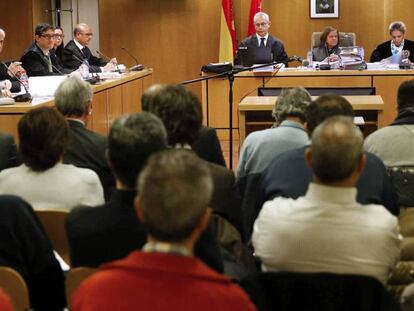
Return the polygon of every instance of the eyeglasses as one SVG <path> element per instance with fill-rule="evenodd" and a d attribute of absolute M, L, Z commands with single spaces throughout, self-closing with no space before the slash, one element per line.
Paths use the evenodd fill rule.
<path fill-rule="evenodd" d="M 56 35 L 42 34 L 41 37 L 43 37 L 47 39 L 53 39 L 57 36 Z"/>
<path fill-rule="evenodd" d="M 58 34 L 55 34 L 55 37 L 58 38 L 64 38 L 64 37 L 63 33 L 62 35 Z"/>
<path fill-rule="evenodd" d="M 264 23 L 255 23 L 255 26 L 259 28 L 260 27 L 264 27 L 268 25 L 268 23 L 266 22 L 262 22 Z"/>
<path fill-rule="evenodd" d="M 93 36 L 93 33 L 79 33 L 82 35 L 89 36 Z"/>

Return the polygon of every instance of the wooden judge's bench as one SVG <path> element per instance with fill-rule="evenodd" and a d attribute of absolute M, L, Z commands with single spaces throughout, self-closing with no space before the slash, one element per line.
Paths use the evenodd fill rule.
<path fill-rule="evenodd" d="M 246 125 L 246 118 L 239 118 L 239 105 L 245 97 L 256 96 L 259 87 L 268 87 L 279 88 L 301 86 L 305 87 L 348 88 L 355 88 L 368 87 L 375 88 L 375 95 L 379 95 L 384 104 L 379 103 L 377 98 L 372 100 L 375 105 L 371 105 L 369 116 L 374 110 L 378 110 L 377 121 L 370 116 L 367 119 L 371 127 L 380 128 L 390 124 L 396 116 L 396 95 L 399 85 L 404 81 L 414 79 L 414 70 L 383 70 L 379 71 L 367 70 L 337 70 L 319 71 L 303 69 L 287 68 L 286 70 L 275 73 L 265 72 L 243 72 L 235 75 L 233 91 L 233 139 L 244 139 L 239 134 L 246 135 L 254 128 L 254 122 Z M 229 83 L 226 78 L 214 78 L 203 82 L 202 87 L 202 99 L 204 118 L 204 123 L 217 129 L 218 134 L 221 139 L 229 139 L 229 103 L 228 99 Z M 268 127 L 272 119 L 269 104 L 273 99 L 267 99 L 267 108 L 263 110 L 263 116 L 269 120 L 261 124 Z M 255 110 L 254 101 L 260 104 L 257 98 L 248 100 L 249 108 Z M 356 107 L 358 99 L 352 97 L 352 104 Z M 355 115 L 359 115 L 357 110 Z"/>
<path fill-rule="evenodd" d="M 92 86 L 93 94 L 92 106 L 93 110 L 88 126 L 88 128 L 96 132 L 107 136 L 111 124 L 116 118 L 125 113 L 141 112 L 141 106 L 140 99 L 144 90 L 153 83 L 152 69 L 144 69 L 143 71 L 127 73 L 120 78 L 106 81 Z M 18 140 L 17 129 L 17 125 L 20 119 L 25 112 L 36 107 L 47 106 L 54 106 L 54 99 L 44 100 L 35 99 L 32 103 L 18 103 L 11 105 L 0 106 L 0 131 L 13 134 L 17 142 Z"/>

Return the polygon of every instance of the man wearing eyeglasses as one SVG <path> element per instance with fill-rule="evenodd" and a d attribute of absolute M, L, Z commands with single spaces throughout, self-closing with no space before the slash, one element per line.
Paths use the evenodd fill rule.
<path fill-rule="evenodd" d="M 270 61 L 275 61 L 279 63 L 284 63 L 287 65 L 288 61 L 288 57 L 285 51 L 283 43 L 279 40 L 269 35 L 269 30 L 271 23 L 268 14 L 263 12 L 259 12 L 254 15 L 254 22 L 256 33 L 253 35 L 246 38 L 240 43 L 235 62 L 236 64 L 240 63 L 245 66 L 250 66 L 253 64 L 266 63 Z M 245 51 L 244 55 L 239 55 L 241 50 Z M 251 62 L 247 64 L 245 63 L 246 59 Z"/>
<path fill-rule="evenodd" d="M 76 26 L 73 33 L 74 39 L 68 42 L 63 51 L 63 63 L 65 68 L 76 69 L 83 63 L 88 65 L 91 73 L 96 72 L 108 72 L 114 69 L 117 63 L 115 58 L 113 58 L 108 62 L 101 58 L 95 57 L 91 52 L 88 46 L 93 36 L 92 28 L 88 24 L 81 23 Z"/>
<path fill-rule="evenodd" d="M 53 49 L 55 37 L 54 28 L 52 25 L 45 23 L 41 23 L 36 26 L 35 31 L 35 42 L 26 50 L 21 59 L 22 66 L 26 71 L 29 76 L 61 75 L 72 71 L 64 69 L 59 63 L 55 54 L 49 50 Z"/>

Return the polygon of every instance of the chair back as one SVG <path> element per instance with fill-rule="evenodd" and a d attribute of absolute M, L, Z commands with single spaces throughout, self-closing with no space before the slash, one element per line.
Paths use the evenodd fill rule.
<path fill-rule="evenodd" d="M 356 44 L 356 34 L 351 32 L 339 32 L 339 46 L 355 46 Z M 313 32 L 311 38 L 311 46 L 312 48 L 319 47 L 320 45 L 320 39 L 322 35 L 323 32 Z"/>
<path fill-rule="evenodd" d="M 0 287 L 7 293 L 11 300 L 13 304 L 15 311 L 20 311 L 29 310 L 30 304 L 28 288 L 25 281 L 19 273 L 15 270 L 9 267 L 0 266 Z"/>
<path fill-rule="evenodd" d="M 350 311 L 395 311 L 399 310 L 398 306 L 382 284 L 377 280 L 367 276 L 325 273 L 290 273 L 263 272 L 252 274 L 241 281 L 241 285 L 249 295 L 252 300 L 260 311 L 282 310 L 306 310 L 329 311 L 333 310 Z"/>
<path fill-rule="evenodd" d="M 95 268 L 85 267 L 77 267 L 69 270 L 66 276 L 66 297 L 68 305 L 69 307 L 70 305 L 72 296 L 81 283 L 90 276 L 97 271 L 99 270 Z"/>
<path fill-rule="evenodd" d="M 387 167 L 387 171 L 396 190 L 398 194 L 398 202 L 400 206 L 405 207 L 414 207 L 414 166 L 390 166 L 392 167 Z"/>
<path fill-rule="evenodd" d="M 69 211 L 64 209 L 44 209 L 40 210 L 35 211 L 45 230 L 47 235 L 53 246 L 56 252 L 60 253 L 59 254 L 66 263 L 70 265 L 70 260 L 69 251 L 68 240 L 65 227 L 65 222 Z"/>

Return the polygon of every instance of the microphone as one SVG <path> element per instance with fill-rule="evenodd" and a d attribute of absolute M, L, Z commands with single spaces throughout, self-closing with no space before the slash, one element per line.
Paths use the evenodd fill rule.
<path fill-rule="evenodd" d="M 1 63 L 12 76 L 22 85 L 26 93 L 25 94 L 21 94 L 14 97 L 13 98 L 15 102 L 27 102 L 27 101 L 31 102 L 33 98 L 32 97 L 30 93 L 28 91 L 27 87 L 21 80 L 21 79 L 16 76 L 8 67 L 4 62 L 1 62 Z"/>
<path fill-rule="evenodd" d="M 410 51 L 406 50 L 402 50 L 401 52 L 402 58 L 400 62 L 399 67 L 401 69 L 411 69 L 412 63 L 409 61 Z"/>
<path fill-rule="evenodd" d="M 303 67 L 308 67 L 310 64 L 309 60 L 305 59 L 304 58 L 301 62 Z"/>
<path fill-rule="evenodd" d="M 79 61 L 83 64 L 88 67 L 88 69 L 91 73 L 92 74 L 92 78 L 85 79 L 85 81 L 89 82 L 90 84 L 94 84 L 100 81 L 101 80 L 97 72 L 98 71 L 93 70 L 93 68 L 91 68 L 87 61 L 83 60 L 82 60 L 74 54 L 72 54 L 72 57 Z M 93 73 L 95 73 L 95 76 L 93 76 Z"/>
<path fill-rule="evenodd" d="M 96 53 L 100 55 L 104 60 L 104 61 L 108 62 L 112 59 L 110 58 L 98 50 L 96 50 Z"/>
<path fill-rule="evenodd" d="M 125 47 L 121 47 L 121 49 L 125 52 L 132 58 L 133 58 L 136 64 L 137 65 L 135 65 L 128 69 L 131 71 L 140 71 L 144 69 L 144 66 L 141 64 L 139 64 L 137 58 L 132 55 Z"/>
<path fill-rule="evenodd" d="M 55 69 L 59 74 L 64 75 L 66 75 L 64 73 L 51 63 L 53 69 Z"/>
<path fill-rule="evenodd" d="M 288 59 L 288 62 L 296 61 L 301 62 L 303 62 L 303 58 L 299 56 L 293 55 L 294 56 L 290 56 Z"/>
<path fill-rule="evenodd" d="M 88 68 L 91 73 L 96 73 L 98 72 L 91 67 L 90 66 L 87 61 L 81 59 L 74 54 L 72 54 L 72 57 L 77 60 L 83 64 L 85 64 Z"/>

